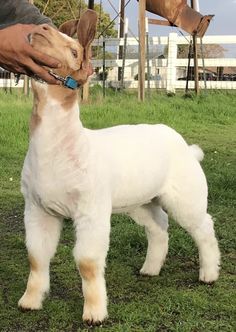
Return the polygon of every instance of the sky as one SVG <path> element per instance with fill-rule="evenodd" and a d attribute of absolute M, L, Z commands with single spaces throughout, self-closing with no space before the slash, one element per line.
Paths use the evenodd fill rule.
<path fill-rule="evenodd" d="M 199 0 L 200 11 L 202 15 L 214 14 L 215 16 L 208 29 L 206 35 L 236 35 L 236 0 Z M 136 0 L 131 0 L 126 9 L 125 15 L 129 18 L 129 25 L 133 32 L 137 35 L 138 4 Z M 164 36 L 169 34 L 169 32 L 177 32 L 176 28 L 170 27 L 164 27 L 149 25 L 149 31 L 150 35 L 155 36 Z M 103 0 L 102 2 L 104 10 L 110 13 L 112 19 L 116 16 L 115 12 L 112 8 L 108 0 Z M 118 11 L 119 7 L 119 0 L 109 0 Z M 147 12 L 148 17 L 158 18 L 158 16 L 154 16 Z M 95 0 L 95 3 L 100 3 L 100 0 Z M 125 0 L 126 3 L 129 0 Z"/>

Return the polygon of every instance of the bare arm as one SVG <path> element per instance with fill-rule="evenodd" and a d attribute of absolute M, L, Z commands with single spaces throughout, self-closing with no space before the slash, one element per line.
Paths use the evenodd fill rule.
<path fill-rule="evenodd" d="M 17 24 L 1 30 L 0 31 L 0 66 L 12 72 L 25 74 L 29 76 L 37 75 L 42 79 L 51 84 L 60 84 L 56 79 L 52 77 L 42 65 L 45 65 L 52 68 L 56 68 L 60 65 L 59 61 L 32 48 L 30 44 L 29 45 L 28 35 L 33 32 L 35 26 L 33 25 Z"/>
<path fill-rule="evenodd" d="M 59 82 L 47 72 L 47 70 L 42 66 L 45 65 L 51 68 L 56 68 L 60 65 L 59 61 L 33 49 L 29 43 L 28 37 L 34 30 L 35 24 L 40 24 L 45 23 L 52 24 L 50 19 L 40 14 L 39 10 L 33 5 L 29 4 L 27 0 L 0 0 L 1 11 L 0 12 L 0 66 L 14 73 L 22 73 L 31 76 L 36 75 L 50 84 L 59 84 Z"/>

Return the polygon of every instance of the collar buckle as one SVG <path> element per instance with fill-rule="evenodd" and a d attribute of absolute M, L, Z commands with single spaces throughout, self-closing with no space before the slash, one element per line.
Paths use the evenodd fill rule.
<path fill-rule="evenodd" d="M 80 86 L 80 84 L 74 79 L 70 76 L 68 76 L 65 78 L 64 85 L 66 87 L 74 90 L 75 89 L 79 88 Z"/>
<path fill-rule="evenodd" d="M 51 70 L 49 70 L 49 74 L 53 76 L 56 79 L 62 82 L 63 84 L 63 86 L 67 87 L 67 88 L 75 90 L 76 89 L 80 87 L 80 85 L 75 79 L 70 76 L 63 77 L 56 74 Z"/>

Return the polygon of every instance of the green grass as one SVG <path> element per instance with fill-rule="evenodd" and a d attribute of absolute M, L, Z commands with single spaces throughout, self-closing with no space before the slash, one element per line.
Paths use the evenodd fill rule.
<path fill-rule="evenodd" d="M 144 104 L 138 103 L 135 94 L 109 92 L 105 100 L 102 99 L 99 89 L 94 89 L 91 104 L 81 105 L 81 117 L 86 127 L 99 128 L 124 123 L 138 123 L 143 122 L 168 124 L 184 135 L 188 142 L 200 144 L 206 154 L 203 165 L 209 184 L 209 209 L 215 220 L 216 231 L 222 254 L 222 269 L 219 281 L 215 285 L 208 286 L 198 282 L 198 261 L 197 250 L 189 236 L 171 220 L 170 231 L 169 255 L 159 277 L 141 277 L 138 272 L 144 260 L 147 245 L 143 229 L 139 227 L 126 217 L 116 215 L 112 217 L 111 245 L 107 261 L 106 276 L 109 300 L 109 318 L 98 331 L 164 331 L 195 332 L 218 331 L 223 332 L 236 330 L 235 321 L 236 314 L 235 243 L 236 235 L 235 214 L 235 189 L 236 177 L 235 173 L 236 133 L 236 94 L 232 92 L 224 93 L 216 92 L 198 97 L 184 98 L 180 96 L 168 97 L 163 94 L 153 94 Z M 23 199 L 20 193 L 20 174 L 28 142 L 28 122 L 32 101 L 18 93 L 11 95 L 0 92 L 0 284 L 0 331 L 41 331 L 62 332 L 87 331 L 81 320 L 83 300 L 81 293 L 81 282 L 72 257 L 72 250 L 74 243 L 73 228 L 70 221 L 66 221 L 58 250 L 51 266 L 51 292 L 41 311 L 21 313 L 17 308 L 17 302 L 24 290 L 28 274 L 27 254 L 24 243 L 23 210 Z"/>

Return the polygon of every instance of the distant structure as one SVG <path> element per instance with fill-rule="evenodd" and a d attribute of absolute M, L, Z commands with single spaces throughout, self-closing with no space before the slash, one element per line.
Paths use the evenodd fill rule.
<path fill-rule="evenodd" d="M 191 0 L 191 8 L 187 4 L 187 0 L 170 0 L 166 1 L 160 0 L 137 0 L 139 3 L 139 28 L 140 50 L 139 83 L 139 99 L 144 100 L 145 93 L 144 89 L 145 75 L 145 10 L 146 10 L 160 16 L 168 20 L 162 20 L 148 19 L 149 23 L 158 25 L 175 26 L 180 28 L 189 33 L 193 36 L 194 71 L 195 81 L 195 91 L 197 95 L 199 93 L 198 72 L 197 45 L 197 37 L 203 37 L 214 15 L 209 15 L 203 16 L 198 12 L 199 8 L 198 0 Z"/>
<path fill-rule="evenodd" d="M 214 15 L 209 15 L 203 16 L 196 10 L 192 8 L 187 5 L 187 0 L 171 0 L 167 1 L 159 0 L 146 0 L 146 10 L 167 19 L 169 24 L 170 25 L 179 27 L 192 35 L 196 35 L 198 37 L 203 37 L 208 27 L 210 22 Z"/>

